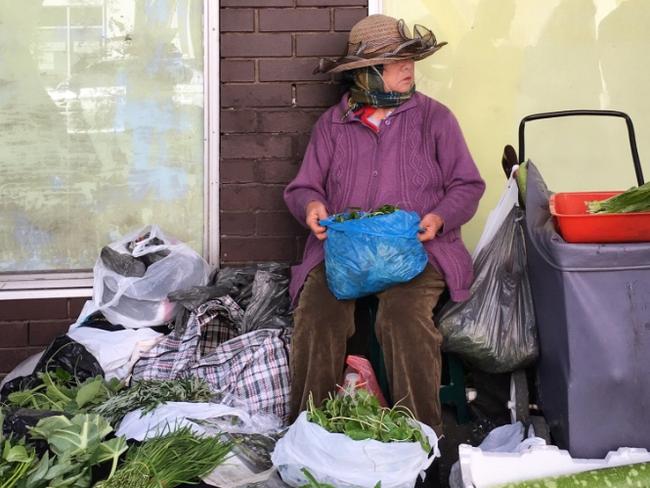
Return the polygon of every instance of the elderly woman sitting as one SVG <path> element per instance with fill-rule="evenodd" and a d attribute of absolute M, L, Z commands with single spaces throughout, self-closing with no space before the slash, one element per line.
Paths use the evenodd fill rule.
<path fill-rule="evenodd" d="M 372 15 L 359 22 L 351 29 L 347 55 L 336 61 L 322 60 L 318 70 L 324 72 L 346 72 L 353 85 L 340 102 L 324 113 L 316 123 L 299 172 L 285 190 L 285 200 L 292 214 L 311 230 L 301 263 L 292 269 L 291 293 L 296 304 L 291 356 L 292 373 L 291 414 L 293 419 L 304 409 L 310 392 L 318 403 L 342 381 L 347 342 L 355 330 L 353 300 L 337 300 L 328 289 L 323 262 L 323 241 L 328 234 L 318 221 L 355 206 L 367 210 L 389 203 L 421 215 L 419 239 L 428 253 L 428 263 L 423 272 L 411 281 L 394 286 L 377 294 L 379 302 L 375 327 L 378 340 L 383 350 L 392 397 L 412 410 L 417 419 L 433 427 L 439 435 L 442 431 L 439 395 L 441 367 L 441 336 L 432 319 L 432 312 L 443 290 L 448 287 L 452 301 L 466 300 L 473 279 L 471 258 L 461 239 L 460 227 L 473 216 L 485 187 L 452 112 L 443 104 L 416 91 L 414 83 L 414 61 L 426 58 L 442 47 L 430 30 L 417 26 L 412 37 L 402 21 L 383 15 Z"/>

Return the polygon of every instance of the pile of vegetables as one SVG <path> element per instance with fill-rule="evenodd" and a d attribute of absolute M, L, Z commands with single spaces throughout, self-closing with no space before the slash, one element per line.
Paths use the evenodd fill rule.
<path fill-rule="evenodd" d="M 336 433 L 342 433 L 355 440 L 373 439 L 383 442 L 419 442 L 425 452 L 430 453 L 431 446 L 426 436 L 410 411 L 405 406 L 397 405 L 391 408 L 381 407 L 377 398 L 363 388 L 352 391 L 345 391 L 341 397 L 330 395 L 319 409 L 314 405 L 313 396 L 309 397 L 307 409 L 307 419 L 319 425 L 329 432 Z"/>
<path fill-rule="evenodd" d="M 632 188 L 622 193 L 601 201 L 586 201 L 588 213 L 594 214 L 599 213 L 620 213 L 643 212 L 650 211 L 650 181 L 641 186 Z"/>
<path fill-rule="evenodd" d="M 359 208 L 356 207 L 350 208 L 348 212 L 338 214 L 333 217 L 333 221 L 340 223 L 351 220 L 355 220 L 363 218 L 368 218 L 377 216 L 381 215 L 385 215 L 393 213 L 400 209 L 396 206 L 386 204 L 382 206 L 368 212 L 364 212 Z"/>
<path fill-rule="evenodd" d="M 152 411 L 161 404 L 171 401 L 202 402 L 208 402 L 213 396 L 208 384 L 204 380 L 196 378 L 164 380 L 151 380 L 135 382 L 130 388 L 124 390 L 113 396 L 93 410 L 113 423 L 122 419 L 127 413 L 141 408 L 143 415 Z"/>
<path fill-rule="evenodd" d="M 62 369 L 38 373 L 40 384 L 30 389 L 9 393 L 6 404 L 0 410 L 0 488 L 41 488 L 67 486 L 79 488 L 91 488 L 98 472 L 93 468 L 101 464 L 110 466 L 110 473 L 95 486 L 108 487 L 152 488 L 159 487 L 171 488 L 180 484 L 196 482 L 200 477 L 216 468 L 226 457 L 231 450 L 231 443 L 219 437 L 198 437 L 188 428 L 182 428 L 159 436 L 129 448 L 124 437 L 108 437 L 114 426 L 130 411 L 141 409 L 145 413 L 168 401 L 209 401 L 213 396 L 206 381 L 198 379 L 137 382 L 128 390 L 117 380 L 106 381 L 100 376 L 81 381 Z M 4 409 L 19 417 L 24 412 L 61 412 L 40 419 L 35 427 L 30 427 L 26 438 L 3 438 Z M 119 459 L 127 451 L 125 459 Z"/>
<path fill-rule="evenodd" d="M 123 437 L 105 439 L 112 429 L 103 417 L 91 414 L 79 414 L 70 419 L 62 415 L 49 417 L 40 420 L 32 430 L 32 439 L 44 439 L 50 448 L 39 460 L 34 449 L 26 445 L 24 440 L 16 441 L 10 438 L 3 441 L 2 461 L 0 465 L 0 487 L 5 488 L 39 488 L 64 486 L 81 487 L 90 487 L 92 482 L 92 467 L 105 462 L 111 462 L 111 475 L 115 472 L 120 455 L 128 448 Z"/>
<path fill-rule="evenodd" d="M 183 427 L 167 434 L 150 439 L 141 445 L 133 448 L 128 451 L 125 461 L 112 477 L 95 485 L 96 488 L 154 488 L 161 487 L 170 488 L 185 483 L 190 483 L 213 470 L 219 464 L 224 461 L 231 449 L 231 445 L 222 441 L 217 437 L 202 437 L 195 435 L 189 427 Z"/>
<path fill-rule="evenodd" d="M 107 382 L 100 376 L 88 379 L 81 383 L 69 373 L 57 367 L 56 371 L 49 371 L 38 373 L 41 384 L 31 389 L 11 393 L 8 397 L 8 405 L 18 407 L 25 407 L 40 410 L 49 410 L 70 413 L 77 413 L 90 411 L 118 392 L 123 387 L 116 378 Z"/>

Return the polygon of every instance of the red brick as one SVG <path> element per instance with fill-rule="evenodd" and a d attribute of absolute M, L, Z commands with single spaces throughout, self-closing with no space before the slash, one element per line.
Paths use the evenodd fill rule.
<path fill-rule="evenodd" d="M 220 78 L 222 82 L 251 82 L 255 81 L 255 65 L 253 60 L 222 60 L 220 67 Z"/>
<path fill-rule="evenodd" d="M 222 185 L 220 193 L 220 209 L 223 211 L 266 210 L 285 210 L 286 206 L 283 199 L 284 185 L 267 185 L 249 184 L 245 185 L 229 184 L 227 185 Z"/>
<path fill-rule="evenodd" d="M 296 52 L 297 56 L 342 56 L 347 50 L 348 34 L 344 32 L 337 32 L 335 33 L 299 34 L 296 35 Z"/>
<path fill-rule="evenodd" d="M 300 31 L 328 31 L 330 28 L 330 13 L 329 9 L 323 9 L 316 8 L 312 9 L 259 9 L 259 31 L 287 31 L 291 32 Z"/>
<path fill-rule="evenodd" d="M 294 6 L 294 0 L 220 0 L 220 7 L 290 7 Z"/>
<path fill-rule="evenodd" d="M 219 22 L 220 32 L 252 32 L 255 30 L 254 19 L 254 10 L 250 9 L 221 9 L 219 14 L 220 16 Z"/>
<path fill-rule="evenodd" d="M 66 318 L 68 313 L 67 306 L 67 299 L 62 298 L 58 299 L 41 299 L 33 300 L 29 299 L 19 300 L 0 300 L 0 321 L 8 321 L 38 319 L 49 319 Z"/>
<path fill-rule="evenodd" d="M 250 135 L 246 134 L 238 135 L 233 134 L 221 136 L 221 157 L 225 159 L 273 158 L 285 158 L 291 156 L 292 144 L 291 137 L 280 135 Z"/>
<path fill-rule="evenodd" d="M 69 320 L 59 320 L 57 321 L 33 321 L 29 323 L 29 344 L 32 346 L 49 345 L 56 337 L 66 334 L 72 322 Z"/>
<path fill-rule="evenodd" d="M 72 319 L 76 320 L 80 314 L 85 304 L 91 297 L 79 297 L 77 298 L 72 298 L 68 299 L 68 317 Z"/>
<path fill-rule="evenodd" d="M 251 212 L 221 212 L 220 217 L 220 232 L 221 236 L 250 236 L 254 234 L 256 229 L 256 220 L 255 215 Z"/>
<path fill-rule="evenodd" d="M 366 17 L 368 13 L 366 8 L 337 8 L 334 12 L 334 29 L 337 31 L 348 31 L 360 20 Z"/>
<path fill-rule="evenodd" d="M 256 221 L 256 232 L 258 236 L 294 236 L 297 234 L 301 234 L 307 231 L 289 212 L 260 212 L 255 215 Z"/>
<path fill-rule="evenodd" d="M 279 57 L 292 55 L 292 35 L 289 33 L 281 33 L 265 34 L 252 33 L 248 34 L 221 34 L 221 57 Z"/>
<path fill-rule="evenodd" d="M 329 107 L 339 102 L 341 97 L 341 90 L 338 85 L 328 84 L 311 84 L 297 85 L 297 91 L 296 102 L 298 106 L 305 107 Z"/>
<path fill-rule="evenodd" d="M 232 84 L 224 84 L 221 88 L 221 103 L 222 107 L 228 107 L 230 106 L 239 108 L 244 107 L 290 107 L 292 100 L 290 83 L 266 83 L 264 84 L 244 84 L 240 85 Z"/>
<path fill-rule="evenodd" d="M 28 322 L 4 322 L 0 324 L 0 348 L 27 346 L 28 344 Z"/>
<path fill-rule="evenodd" d="M 322 110 L 288 110 L 258 111 L 258 132 L 303 132 L 310 133 L 315 123 L 322 113 Z"/>
<path fill-rule="evenodd" d="M 0 349 L 0 372 L 5 373 L 9 373 L 19 364 L 26 359 L 35 354 L 42 351 L 44 348 L 40 347 L 36 348 L 32 347 L 24 347 L 20 348 L 6 348 Z"/>
<path fill-rule="evenodd" d="M 222 184 L 235 183 L 247 183 L 256 182 L 255 168 L 256 164 L 255 161 L 249 160 L 222 160 L 220 163 L 220 179 Z"/>
<path fill-rule="evenodd" d="M 223 262 L 258 262 L 269 261 L 292 262 L 295 256 L 295 238 L 291 237 L 239 238 L 221 238 L 221 254 Z"/>
<path fill-rule="evenodd" d="M 367 6 L 367 0 L 297 0 L 297 6 L 315 6 L 319 7 L 334 6 Z"/>
<path fill-rule="evenodd" d="M 307 234 L 299 236 L 296 237 L 296 250 L 295 261 L 298 262 L 302 261 L 302 260 L 304 249 L 306 243 L 308 232 Z"/>
<path fill-rule="evenodd" d="M 220 116 L 220 129 L 222 133 L 240 133 L 257 132 L 257 110 L 226 109 L 221 111 Z"/>
<path fill-rule="evenodd" d="M 302 160 L 307 147 L 308 143 L 310 139 L 310 134 L 298 134 L 293 137 L 293 147 L 292 145 L 293 158 L 297 160 Z"/>
<path fill-rule="evenodd" d="M 296 81 L 305 80 L 309 81 L 320 80 L 327 80 L 331 76 L 327 74 L 314 74 L 313 71 L 318 64 L 318 58 L 289 58 L 285 59 L 261 59 L 259 62 L 259 77 L 260 81 Z"/>
<path fill-rule="evenodd" d="M 294 178 L 299 168 L 296 160 L 261 160 L 256 163 L 255 167 L 256 181 L 263 183 L 277 183 L 286 184 Z"/>

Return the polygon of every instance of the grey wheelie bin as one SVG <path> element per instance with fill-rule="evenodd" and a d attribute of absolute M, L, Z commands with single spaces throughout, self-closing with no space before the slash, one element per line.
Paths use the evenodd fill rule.
<path fill-rule="evenodd" d="M 557 233 L 549 209 L 550 194 L 538 169 L 529 160 L 525 206 L 527 259 L 540 345 L 538 394 L 542 409 L 557 445 L 570 451 L 572 457 L 597 458 L 620 447 L 637 447 L 650 448 L 650 242 L 603 244 L 569 244 Z M 535 119 L 569 115 L 592 115 L 594 111 L 571 111 L 530 116 L 521 121 L 519 136 L 519 160 L 524 161 L 523 133 L 525 122 Z M 627 120 L 638 185 L 643 183 L 631 122 L 625 114 L 607 111 L 605 115 L 623 116 Z"/>

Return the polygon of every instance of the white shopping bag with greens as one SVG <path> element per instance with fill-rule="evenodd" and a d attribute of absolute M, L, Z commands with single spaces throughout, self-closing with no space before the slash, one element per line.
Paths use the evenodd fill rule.
<path fill-rule="evenodd" d="M 375 487 L 380 483 L 381 488 L 413 488 L 419 474 L 424 472 L 439 455 L 436 433 L 429 427 L 415 420 L 407 410 L 397 407 L 390 409 L 381 407 L 376 398 L 364 390 L 358 390 L 352 395 L 327 399 L 321 408 L 316 408 L 311 401 L 307 412 L 302 412 L 283 438 L 278 441 L 271 458 L 284 482 L 294 487 L 306 486 L 310 475 L 320 483 L 333 485 L 339 488 Z"/>

